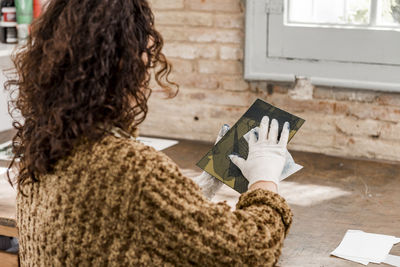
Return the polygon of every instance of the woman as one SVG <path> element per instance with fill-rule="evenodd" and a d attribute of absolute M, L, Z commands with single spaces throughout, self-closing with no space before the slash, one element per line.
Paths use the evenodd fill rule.
<path fill-rule="evenodd" d="M 174 84 L 168 81 L 170 67 L 161 51 L 163 44 L 160 34 L 154 29 L 153 15 L 146 0 L 52 0 L 45 13 L 34 24 L 27 44 L 14 59 L 18 78 L 7 83 L 7 88 L 18 88 L 19 95 L 14 102 L 15 110 L 23 116 L 23 122 L 14 122 L 17 133 L 13 141 L 15 156 L 13 163 L 19 161 L 17 209 L 17 221 L 20 239 L 20 260 L 22 266 L 157 266 L 166 265 L 231 266 L 271 266 L 277 262 L 284 238 L 290 226 L 292 215 L 285 201 L 276 193 L 278 181 L 285 161 L 284 157 L 289 129 L 287 124 L 278 143 L 278 123 L 274 120 L 269 124 L 268 118 L 263 118 L 258 139 L 253 134 L 249 142 L 250 149 L 247 161 L 232 155 L 232 160 L 241 170 L 250 183 L 249 191 L 241 196 L 234 213 L 225 203 L 214 204 L 208 201 L 194 182 L 181 174 L 176 164 L 165 155 L 136 141 L 130 136 L 144 119 L 147 112 L 147 101 L 151 91 L 149 87 L 150 70 L 156 69 L 155 81 L 172 95 Z M 203 176 L 203 183 L 215 178 Z"/>

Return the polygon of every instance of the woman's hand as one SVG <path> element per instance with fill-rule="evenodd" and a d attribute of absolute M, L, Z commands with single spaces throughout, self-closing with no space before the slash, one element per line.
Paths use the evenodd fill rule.
<path fill-rule="evenodd" d="M 193 179 L 199 186 L 202 190 L 203 194 L 210 200 L 214 197 L 217 191 L 221 188 L 223 184 L 221 181 L 207 173 L 208 172 L 203 172 L 202 174 L 197 177 Z M 215 143 L 218 143 L 220 139 L 224 136 L 229 129 L 229 125 L 225 124 L 221 129 L 219 133 Z"/>
<path fill-rule="evenodd" d="M 269 117 L 265 116 L 261 121 L 258 139 L 253 131 L 250 135 L 249 142 L 249 151 L 247 160 L 235 155 L 230 155 L 231 160 L 241 171 L 244 176 L 249 182 L 249 189 L 255 189 L 251 186 L 261 181 L 267 182 L 271 182 L 278 186 L 285 163 L 286 150 L 290 129 L 289 123 L 285 121 L 280 140 L 278 140 L 278 127 L 279 129 L 278 121 L 274 119 L 270 122 Z"/>

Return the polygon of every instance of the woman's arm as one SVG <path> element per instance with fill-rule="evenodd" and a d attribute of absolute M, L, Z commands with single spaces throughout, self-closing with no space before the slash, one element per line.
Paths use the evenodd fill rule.
<path fill-rule="evenodd" d="M 279 257 L 284 238 L 291 224 L 292 216 L 290 209 L 283 198 L 273 192 L 258 188 L 242 195 L 239 200 L 236 211 L 232 212 L 229 206 L 224 203 L 215 204 L 208 201 L 203 197 L 199 188 L 193 181 L 183 176 L 173 162 L 167 159 L 163 160 L 159 159 L 161 163 L 151 167 L 153 171 L 145 178 L 140 198 L 139 210 L 140 216 L 140 230 L 142 251 L 150 257 L 154 254 L 175 265 L 224 266 L 230 265 L 239 266 L 245 265 L 256 266 L 271 266 L 275 264 Z"/>
<path fill-rule="evenodd" d="M 152 259 L 155 265 L 163 263 L 169 263 L 173 265 L 226 266 L 271 266 L 277 263 L 283 242 L 292 221 L 292 214 L 284 199 L 272 191 L 276 191 L 285 161 L 284 155 L 289 134 L 289 124 L 285 124 L 279 142 L 278 138 L 278 122 L 273 119 L 270 127 L 268 117 L 264 117 L 261 122 L 258 140 L 255 134 L 250 135 L 249 146 L 249 154 L 246 160 L 232 155 L 232 160 L 241 170 L 244 175 L 249 181 L 249 191 L 241 196 L 234 211 L 225 203 L 214 204 L 204 198 L 198 186 L 191 180 L 183 176 L 176 165 L 162 153 L 151 153 L 140 166 L 142 170 L 146 170 L 145 178 L 140 174 L 142 183 L 140 191 L 139 204 L 135 209 L 140 218 L 138 226 L 140 238 L 139 249 L 145 259 Z"/>
<path fill-rule="evenodd" d="M 255 183 L 249 187 L 249 191 L 255 190 L 257 189 L 261 189 L 268 190 L 275 193 L 278 193 L 278 189 L 276 184 L 274 182 L 266 181 L 260 181 Z"/>

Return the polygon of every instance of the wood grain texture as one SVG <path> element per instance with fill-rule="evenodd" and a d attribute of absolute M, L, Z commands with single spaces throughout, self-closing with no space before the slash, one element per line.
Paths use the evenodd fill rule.
<path fill-rule="evenodd" d="M 397 164 L 382 162 L 340 158 L 311 153 L 292 152 L 295 161 L 304 166 L 303 170 L 283 182 L 281 188 L 281 193 L 288 201 L 294 213 L 294 223 L 285 243 L 279 265 L 284 267 L 305 266 L 352 266 L 357 267 L 359 264 L 336 258 L 329 255 L 338 245 L 348 229 L 359 229 L 367 232 L 391 235 L 400 237 L 400 229 L 398 225 L 400 221 L 400 171 Z M 185 174 L 192 177 L 202 172 L 195 164 L 211 147 L 211 143 L 198 142 L 181 140 L 179 144 L 163 151 L 169 156 L 183 169 Z M 225 201 L 233 207 L 237 201 L 239 194 L 225 185 L 218 193 L 214 201 Z M 14 220 L 7 218 L 0 220 L 0 224 L 9 226 L 15 224 Z M 393 247 L 391 254 L 400 256 L 400 244 Z M 345 194 L 336 196 L 331 192 L 345 192 Z M 371 263 L 370 266 L 379 266 Z"/>
<path fill-rule="evenodd" d="M 18 237 L 18 231 L 16 227 L 14 226 L 15 227 L 10 227 L 1 225 L 1 221 L 0 224 L 0 235 L 11 237 Z"/>
<path fill-rule="evenodd" d="M 0 267 L 17 267 L 18 265 L 18 257 L 16 254 L 12 254 L 0 251 Z"/>
<path fill-rule="evenodd" d="M 284 181 L 281 185 L 281 194 L 287 199 L 294 213 L 294 222 L 284 245 L 279 265 L 283 267 L 298 267 L 332 266 L 336 267 L 359 266 L 359 264 L 330 256 L 330 252 L 337 247 L 348 229 L 362 230 L 367 232 L 390 235 L 400 237 L 400 229 L 398 225 L 400 221 L 400 169 L 397 164 L 391 164 L 384 162 L 350 159 L 322 155 L 313 153 L 293 152 L 292 154 L 296 162 L 304 166 L 303 170 Z M 185 174 L 193 177 L 202 171 L 194 165 L 198 160 L 211 148 L 212 144 L 187 141 L 181 141 L 180 144 L 163 151 L 168 155 L 183 169 Z M 234 207 L 240 195 L 232 189 L 224 185 L 213 200 L 214 202 L 223 201 Z M 393 247 L 391 254 L 400 256 L 400 244 Z M 371 264 L 368 266 L 381 266 L 375 264 Z"/>

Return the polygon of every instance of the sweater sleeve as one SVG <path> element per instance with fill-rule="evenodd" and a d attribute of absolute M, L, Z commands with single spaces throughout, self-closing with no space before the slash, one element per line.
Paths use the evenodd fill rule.
<path fill-rule="evenodd" d="M 276 264 L 280 255 L 283 242 L 292 221 L 292 214 L 290 209 L 283 198 L 272 192 L 259 189 L 242 194 L 237 204 L 236 211 L 232 211 L 226 203 L 212 203 L 204 198 L 198 186 L 190 179 L 183 176 L 176 165 L 171 160 L 161 153 L 152 162 L 151 171 L 144 180 L 140 198 L 139 209 L 141 214 L 139 225 L 143 250 L 141 255 L 149 259 L 154 255 L 176 266 L 196 265 L 201 266 L 272 266 Z"/>

